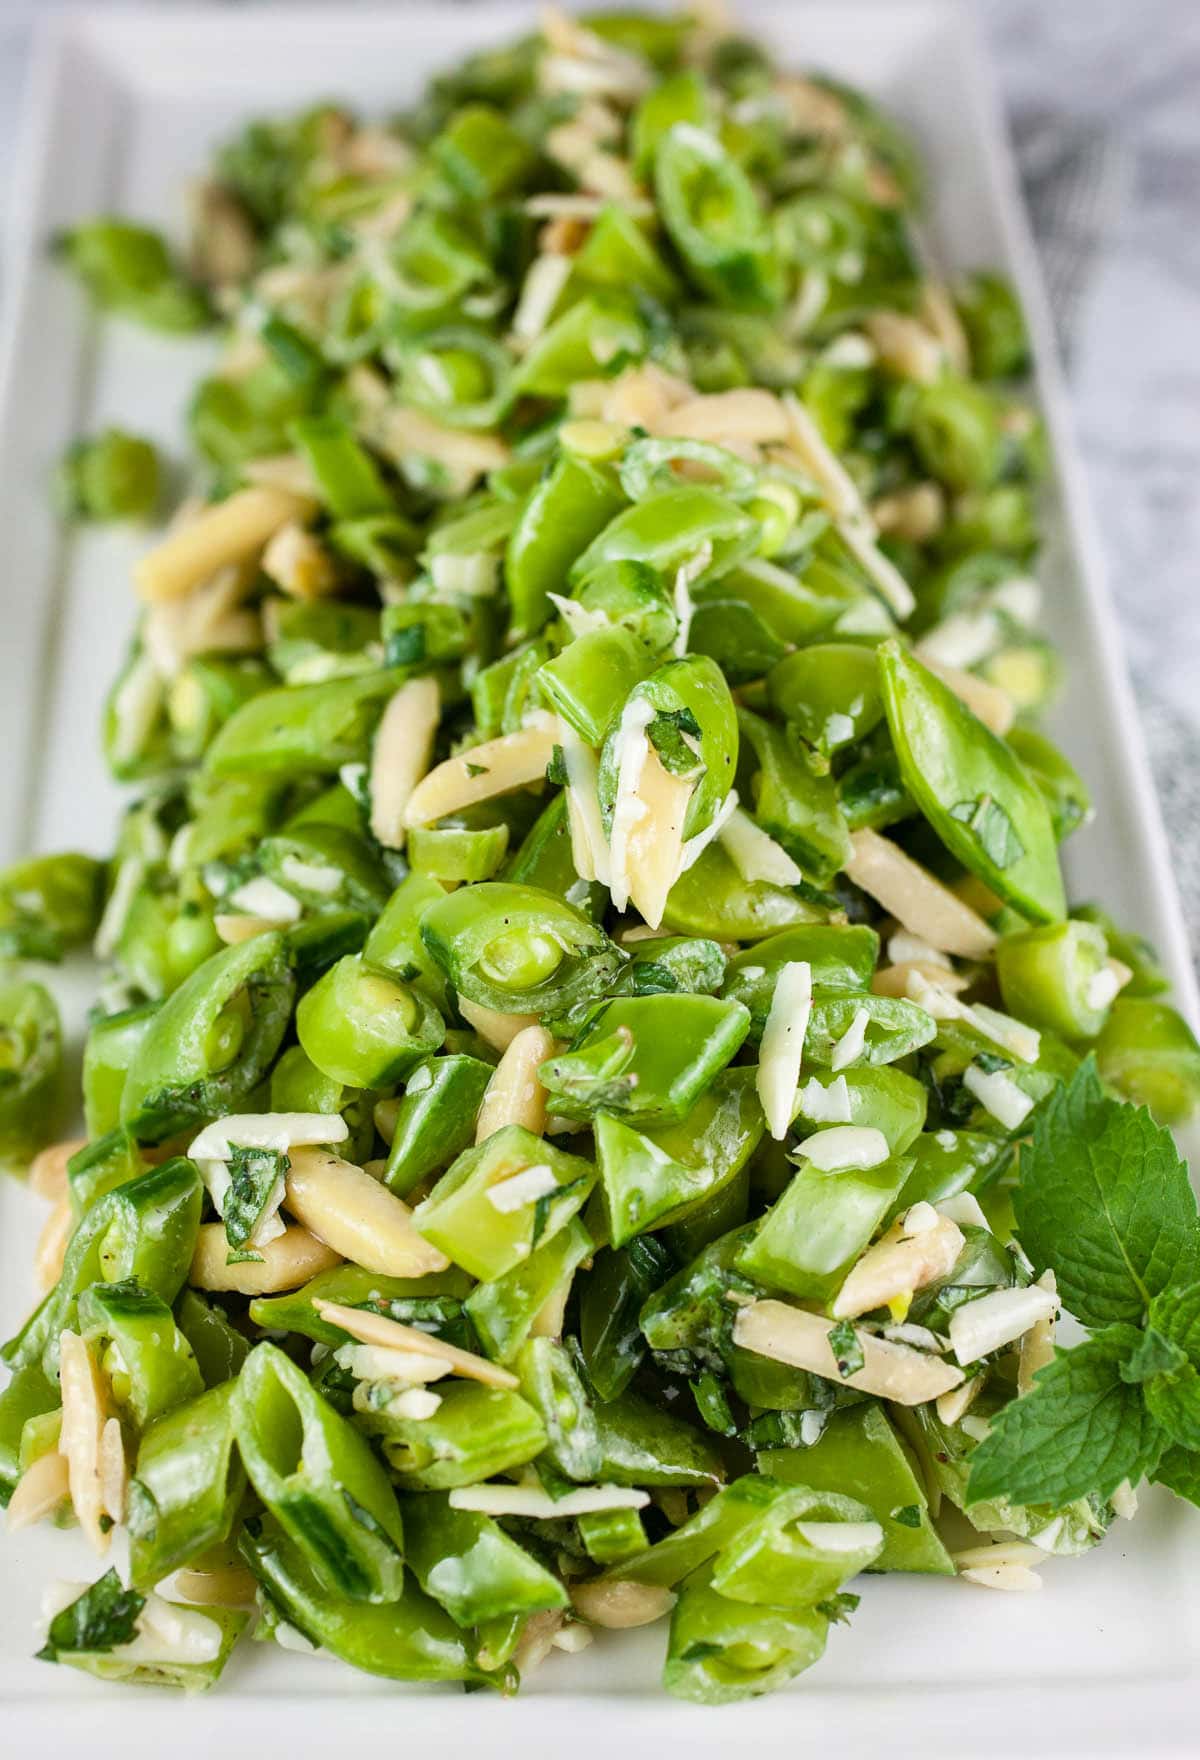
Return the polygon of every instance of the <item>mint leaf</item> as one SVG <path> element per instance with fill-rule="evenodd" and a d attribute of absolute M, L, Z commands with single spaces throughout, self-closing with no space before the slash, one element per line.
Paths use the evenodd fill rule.
<path fill-rule="evenodd" d="M 287 1156 L 272 1150 L 233 1145 L 229 1154 L 230 1183 L 225 1196 L 223 1216 L 227 1241 L 234 1250 L 245 1248 L 262 1216 L 271 1204 L 277 1185 L 282 1186 L 288 1166 Z"/>
<path fill-rule="evenodd" d="M 1188 1173 L 1167 1130 L 1155 1124 L 1147 1110 L 1106 1098 L 1092 1058 L 1047 1098 L 1037 1114 L 1031 1143 L 1023 1148 L 1014 1205 L 1020 1241 L 1038 1270 L 1053 1267 L 1065 1306 L 1084 1324 L 1094 1329 L 1116 1322 L 1140 1323 L 1152 1298 L 1171 1285 L 1189 1283 L 1200 1277 L 1200 1228 Z"/>
<path fill-rule="evenodd" d="M 1121 1378 L 1131 1385 L 1146 1383 L 1163 1374 L 1170 1374 L 1188 1365 L 1186 1353 L 1168 1338 L 1151 1326 L 1141 1336 L 1138 1345 L 1120 1368 Z"/>
<path fill-rule="evenodd" d="M 567 786 L 569 779 L 565 758 L 564 749 L 561 744 L 553 744 L 551 758 L 546 767 L 546 782 L 552 786 Z"/>
<path fill-rule="evenodd" d="M 1179 1446 L 1173 1446 L 1163 1455 L 1151 1477 L 1154 1482 L 1164 1486 L 1178 1496 L 1200 1508 L 1200 1454 Z"/>
<path fill-rule="evenodd" d="M 1027 852 L 1007 811 L 987 793 L 974 799 L 960 802 L 949 808 L 950 817 L 964 823 L 973 834 L 983 853 L 1001 870 L 1013 865 Z"/>
<path fill-rule="evenodd" d="M 679 710 L 666 710 L 657 712 L 647 727 L 648 738 L 655 749 L 664 768 L 673 774 L 688 775 L 696 771 L 701 762 L 696 746 L 688 742 L 701 739 L 701 729 L 691 709 L 684 708 Z"/>
<path fill-rule="evenodd" d="M 860 1339 L 851 1321 L 843 1319 L 829 1331 L 827 1342 L 834 1356 L 839 1375 L 845 1379 L 861 1370 L 865 1362 L 865 1356 Z"/>
<path fill-rule="evenodd" d="M 58 1613 L 50 1623 L 44 1648 L 38 1654 L 40 1660 L 57 1661 L 61 1652 L 103 1653 L 136 1637 L 136 1621 L 145 1605 L 145 1596 L 123 1586 L 115 1569 L 110 1569 L 105 1575 L 90 1585 L 75 1601 Z"/>
<path fill-rule="evenodd" d="M 1200 1449 L 1200 1290 L 1200 1284 L 1168 1290 L 1151 1301 L 1149 1326 L 1143 1337 L 1138 1361 L 1158 1362 L 1157 1372 L 1145 1377 L 1144 1396 L 1148 1410 L 1167 1433 L 1172 1442 L 1188 1449 Z"/>
<path fill-rule="evenodd" d="M 1131 1326 L 1114 1325 L 1072 1350 L 1061 1352 L 1037 1375 L 1031 1391 L 1007 1404 L 992 1422 L 990 1433 L 971 1454 L 967 1503 L 1006 1498 L 1020 1505 L 1046 1503 L 1059 1507 L 1092 1493 L 1106 1498 L 1126 1478 L 1133 1484 L 1157 1462 L 1166 1438 L 1147 1412 L 1138 1389 L 1122 1379 L 1121 1366 L 1137 1349 L 1141 1335 Z"/>

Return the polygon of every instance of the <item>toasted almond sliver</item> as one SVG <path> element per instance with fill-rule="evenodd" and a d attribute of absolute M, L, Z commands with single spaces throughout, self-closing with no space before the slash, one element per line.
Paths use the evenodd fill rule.
<path fill-rule="evenodd" d="M 124 1518 L 128 1472 L 121 1427 L 117 1417 L 108 1417 L 101 1432 L 98 1460 L 102 1508 L 112 1522 L 119 1524 Z"/>
<path fill-rule="evenodd" d="M 79 1335 L 67 1329 L 60 1336 L 60 1382 L 62 1398 L 62 1419 L 59 1449 L 67 1461 L 69 1490 L 75 1515 L 94 1550 L 102 1555 L 109 1547 L 109 1535 L 101 1523 L 105 1512 L 101 1472 L 101 1440 L 108 1417 L 104 1385 L 89 1344 Z"/>
<path fill-rule="evenodd" d="M 538 1078 L 538 1068 L 555 1053 L 556 1041 L 541 1025 L 533 1025 L 523 1029 L 512 1039 L 488 1084 L 476 1121 L 476 1142 L 481 1143 L 498 1130 L 508 1125 L 518 1124 L 536 1136 L 542 1135 L 545 1126 L 547 1095 Z"/>
<path fill-rule="evenodd" d="M 343 1330 L 362 1343 L 426 1357 L 437 1357 L 447 1361 L 452 1373 L 494 1387 L 515 1390 L 519 1385 L 518 1376 L 474 1353 L 462 1350 L 434 1336 L 367 1309 L 353 1308 L 315 1298 L 313 1305 L 321 1318 Z"/>
<path fill-rule="evenodd" d="M 372 1273 L 413 1279 L 448 1268 L 449 1259 L 414 1229 L 410 1207 L 360 1168 L 323 1148 L 307 1147 L 291 1151 L 284 1204 L 294 1217 L 338 1254 Z"/>
<path fill-rule="evenodd" d="M 227 945 L 235 945 L 252 939 L 261 934 L 290 927 L 289 921 L 235 912 L 221 912 L 214 915 L 214 927 L 221 941 Z"/>
<path fill-rule="evenodd" d="M 536 1016 L 498 1011 L 471 1001 L 460 994 L 456 1000 L 459 1011 L 486 1044 L 499 1051 L 506 1051 L 518 1034 L 530 1027 L 538 1024 Z"/>
<path fill-rule="evenodd" d="M 272 1294 L 298 1287 L 319 1273 L 341 1262 L 342 1256 L 303 1227 L 287 1227 L 284 1233 L 254 1249 L 261 1255 L 261 1260 L 227 1264 L 229 1246 L 223 1223 L 202 1224 L 188 1276 L 189 1284 L 201 1289 L 234 1292 L 252 1296 Z"/>
<path fill-rule="evenodd" d="M 888 839 L 865 827 L 852 835 L 853 854 L 845 870 L 850 879 L 892 914 L 902 926 L 939 950 L 966 958 L 985 958 L 993 949 L 997 935 L 979 915 Z"/>
<path fill-rule="evenodd" d="M 1037 1372 L 1055 1359 L 1055 1345 L 1056 1315 L 1051 1314 L 1038 1319 L 1021 1340 L 1018 1363 L 1017 1387 L 1019 1396 L 1031 1390 Z M 1048 1269 L 1036 1282 L 1050 1295 L 1057 1295 L 1055 1273 Z"/>
<path fill-rule="evenodd" d="M 68 1461 L 62 1453 L 53 1450 L 40 1456 L 22 1474 L 12 1493 L 6 1513 L 6 1525 L 9 1532 L 35 1524 L 54 1512 L 70 1495 Z"/>
<path fill-rule="evenodd" d="M 87 1138 L 65 1140 L 42 1149 L 31 1162 L 27 1178 L 28 1189 L 37 1195 L 51 1201 L 56 1201 L 68 1192 L 67 1162 L 80 1150 L 87 1146 Z"/>
<path fill-rule="evenodd" d="M 828 1380 L 904 1405 L 918 1405 L 937 1398 L 962 1382 L 962 1371 L 943 1359 L 859 1331 L 858 1337 L 864 1356 L 864 1368 L 841 1378 L 827 1337 L 836 1322 L 773 1299 L 763 1299 L 739 1307 L 733 1327 L 734 1342 L 754 1352 L 819 1375 Z"/>
<path fill-rule="evenodd" d="M 834 1319 L 853 1318 L 868 1313 L 947 1275 L 957 1260 L 965 1240 L 959 1228 L 947 1218 L 939 1217 L 936 1225 L 916 1235 L 906 1235 L 901 1217 L 878 1242 L 868 1248 L 854 1265 L 837 1294 L 831 1309 Z"/>
<path fill-rule="evenodd" d="M 981 1587 L 1008 1592 L 1037 1592 L 1043 1587 L 1042 1579 L 1036 1572 L 1021 1565 L 1002 1565 L 963 1569 L 959 1574 L 961 1580 Z"/>
<path fill-rule="evenodd" d="M 384 847 L 403 848 L 405 834 L 405 812 L 414 791 L 428 770 L 440 717 L 440 695 L 436 681 L 428 676 L 409 680 L 389 699 L 375 738 L 370 775 L 372 833 Z"/>
<path fill-rule="evenodd" d="M 258 486 L 237 491 L 225 500 L 210 506 L 141 559 L 133 573 L 140 597 L 150 601 L 171 600 L 181 597 L 225 567 L 257 556 L 277 529 L 289 522 L 309 519 L 315 510 L 311 502 L 280 489 Z"/>
<path fill-rule="evenodd" d="M 69 1197 L 63 1194 L 57 1201 L 45 1221 L 37 1245 L 34 1267 L 38 1287 L 44 1292 L 54 1287 L 61 1276 L 67 1248 L 74 1228 L 75 1220 Z"/>
<path fill-rule="evenodd" d="M 954 1426 L 967 1413 L 985 1384 L 986 1375 L 979 1373 L 936 1400 L 936 1410 L 939 1421 L 947 1426 Z"/>
<path fill-rule="evenodd" d="M 911 999 L 913 974 L 917 975 L 927 983 L 936 984 L 949 993 L 956 994 L 968 988 L 970 980 L 961 974 L 931 961 L 907 961 L 878 968 L 871 978 L 871 991 L 877 995 Z"/>
<path fill-rule="evenodd" d="M 690 800 L 696 784 L 694 777 L 673 775 L 661 762 L 652 747 L 646 753 L 636 791 L 643 810 L 628 830 L 625 863 L 630 900 L 651 928 L 660 927 L 670 891 L 680 872 L 684 845 L 683 829 Z"/>
<path fill-rule="evenodd" d="M 883 366 L 900 377 L 925 385 L 933 383 L 941 376 L 946 358 L 945 351 L 939 339 L 926 324 L 906 314 L 889 310 L 879 310 L 866 315 L 863 326 L 875 348 L 878 359 Z"/>
<path fill-rule="evenodd" d="M 571 1590 L 571 1599 L 577 1613 L 591 1624 L 612 1629 L 625 1629 L 647 1625 L 661 1618 L 675 1604 L 676 1596 L 671 1590 L 660 1585 L 617 1580 L 611 1582 L 597 1581 L 575 1584 Z"/>
<path fill-rule="evenodd" d="M 436 766 L 414 788 L 402 816 L 407 828 L 425 825 L 472 805 L 543 779 L 558 739 L 557 720 L 550 714 L 543 714 L 515 732 L 490 740 Z"/>
<path fill-rule="evenodd" d="M 209 1571 L 184 1569 L 177 1572 L 173 1584 L 174 1592 L 188 1602 L 199 1605 L 210 1605 L 226 1607 L 245 1607 L 254 1605 L 257 1589 L 257 1581 L 248 1569 L 236 1564 Z"/>
<path fill-rule="evenodd" d="M 749 387 L 702 395 L 676 405 L 670 412 L 669 429 L 672 436 L 701 440 L 725 446 L 734 440 L 762 444 L 785 441 L 792 430 L 788 415 L 777 397 L 769 391 Z"/>
<path fill-rule="evenodd" d="M 334 592 L 338 584 L 338 572 L 332 555 L 323 543 L 297 519 L 281 526 L 271 537 L 264 549 L 261 561 L 261 569 L 287 596 L 304 602 L 319 599 Z"/>
<path fill-rule="evenodd" d="M 282 453 L 247 460 L 240 468 L 240 475 L 247 484 L 279 489 L 303 499 L 319 499 L 319 489 L 307 460 L 299 453 Z"/>
<path fill-rule="evenodd" d="M 1047 1554 L 1035 1544 L 1013 1539 L 976 1545 L 952 1553 L 951 1558 L 960 1571 L 1001 1566 L 1017 1566 L 1034 1567 L 1045 1562 Z"/>

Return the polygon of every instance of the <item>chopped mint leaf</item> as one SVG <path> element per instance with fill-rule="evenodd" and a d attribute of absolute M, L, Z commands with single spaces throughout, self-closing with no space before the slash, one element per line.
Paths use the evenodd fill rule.
<path fill-rule="evenodd" d="M 1151 1477 L 1154 1482 L 1162 1485 L 1179 1497 L 1200 1508 L 1200 1454 L 1194 1450 L 1176 1445 L 1169 1448 L 1159 1462 Z"/>
<path fill-rule="evenodd" d="M 834 1355 L 839 1375 L 845 1379 L 862 1369 L 865 1362 L 863 1347 L 853 1324 L 847 1319 L 833 1327 L 828 1336 L 828 1344 Z"/>
<path fill-rule="evenodd" d="M 973 1060 L 976 1067 L 987 1074 L 1005 1071 L 1013 1067 L 1012 1059 L 1003 1056 L 999 1054 L 984 1051 L 976 1054 Z"/>
<path fill-rule="evenodd" d="M 95 1653 L 107 1651 L 131 1641 L 136 1635 L 138 1617 L 145 1605 L 145 1596 L 123 1586 L 115 1569 L 110 1569 L 105 1575 L 93 1583 L 71 1604 L 56 1615 L 50 1623 L 44 1648 L 37 1653 L 40 1660 L 57 1661 L 61 1652 Z"/>
<path fill-rule="evenodd" d="M 648 724 L 647 734 L 664 768 L 674 775 L 686 775 L 695 772 L 700 763 L 698 752 L 688 740 L 699 741 L 702 729 L 690 709 L 684 708 L 679 710 L 658 712 Z"/>
<path fill-rule="evenodd" d="M 922 1514 L 919 1505 L 911 1504 L 894 1509 L 891 1513 L 891 1519 L 901 1525 L 915 1530 L 920 1528 L 922 1523 Z"/>
<path fill-rule="evenodd" d="M 1116 1324 L 1070 1351 L 1062 1351 L 1036 1375 L 1032 1390 L 1007 1404 L 991 1421 L 990 1433 L 971 1454 L 967 1496 L 970 1503 L 1006 1498 L 1017 1504 L 1047 1504 L 1059 1508 L 1091 1493 L 1106 1498 L 1127 1478 L 1133 1484 L 1156 1464 L 1167 1439 L 1156 1420 L 1147 1413 L 1138 1389 L 1123 1379 L 1122 1368 L 1139 1346 L 1141 1335 L 1131 1326 Z"/>
<path fill-rule="evenodd" d="M 229 1153 L 230 1181 L 224 1204 L 225 1231 L 230 1247 L 235 1250 L 244 1248 L 272 1202 L 277 1186 L 281 1187 L 288 1167 L 287 1156 L 276 1151 L 259 1148 L 246 1148 L 234 1145 Z"/>
<path fill-rule="evenodd" d="M 552 749 L 551 758 L 546 768 L 546 780 L 550 785 L 565 787 L 569 781 L 563 747 L 556 743 Z"/>
<path fill-rule="evenodd" d="M 426 657 L 426 630 L 422 623 L 414 623 L 393 631 L 388 635 L 385 646 L 385 664 L 389 667 L 396 667 L 420 664 Z"/>
<path fill-rule="evenodd" d="M 1151 1299 L 1174 1284 L 1188 1284 L 1200 1278 L 1200 1227 L 1188 1174 L 1168 1130 L 1155 1124 L 1148 1111 L 1106 1097 L 1093 1060 L 1089 1058 L 1066 1084 L 1054 1091 L 1038 1109 L 1031 1142 L 1021 1150 L 1019 1185 L 1013 1199 L 1020 1241 L 1038 1270 L 1053 1268 L 1064 1304 L 1086 1327 L 1102 1327 L 1114 1322 L 1141 1323 Z"/>
<path fill-rule="evenodd" d="M 467 774 L 471 779 L 488 773 L 488 766 L 475 763 L 468 759 L 464 761 Z"/>
<path fill-rule="evenodd" d="M 1008 814 L 1003 807 L 987 793 L 975 799 L 959 802 L 949 809 L 950 817 L 966 824 L 984 854 L 1001 870 L 1013 866 L 1025 853 L 1025 849 Z"/>
<path fill-rule="evenodd" d="M 725 1385 L 711 1370 L 707 1370 L 689 1383 L 699 1414 L 708 1428 L 721 1435 L 731 1437 L 738 1432 L 730 1405 Z"/>

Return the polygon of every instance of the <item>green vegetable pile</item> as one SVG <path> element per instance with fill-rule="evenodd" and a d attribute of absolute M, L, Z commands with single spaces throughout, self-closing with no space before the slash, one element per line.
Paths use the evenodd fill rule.
<path fill-rule="evenodd" d="M 437 78 L 413 113 L 376 125 L 333 106 L 246 127 L 199 188 L 188 254 L 115 217 L 76 227 L 61 255 L 104 309 L 172 332 L 220 325 L 224 351 L 189 412 L 204 489 L 137 566 L 141 619 L 102 727 L 112 773 L 134 788 L 111 858 L 38 856 L 0 874 L 0 1156 L 54 1203 L 38 1258 L 45 1298 L 1 1354 L 0 1477 L 11 1525 L 74 1519 L 98 1553 L 123 1524 L 131 1565 L 56 1595 L 41 1655 L 113 1679 L 207 1686 L 252 1618 L 254 1636 L 393 1678 L 511 1689 L 554 1648 L 577 1650 L 599 1629 L 666 1620 L 666 1690 L 711 1705 L 771 1690 L 813 1664 L 878 1570 L 1030 1588 L 1035 1564 L 1096 1545 L 1146 1477 L 1200 1503 L 1200 1222 L 1169 1132 L 1200 1100 L 1200 1052 L 1146 943 L 1064 894 L 1058 847 L 1089 815 L 1086 786 L 1039 726 L 1058 668 L 1035 623 L 1040 422 L 1021 391 L 1026 336 L 1012 291 L 988 272 L 945 285 L 918 246 L 919 176 L 908 143 L 868 100 L 827 80 L 779 75 L 754 45 L 689 18 L 547 16 L 542 33 Z M 68 509 L 89 518 L 147 516 L 160 495 L 154 450 L 116 430 L 74 449 L 63 479 Z M 83 1049 L 84 1138 L 60 1143 L 63 1040 L 54 1001 L 22 965 L 93 943 L 106 969 Z M 1089 1334 L 1056 1346 L 1060 1307 Z"/>

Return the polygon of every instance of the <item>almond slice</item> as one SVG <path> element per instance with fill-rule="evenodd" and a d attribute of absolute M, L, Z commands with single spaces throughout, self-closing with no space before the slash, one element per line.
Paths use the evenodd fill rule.
<path fill-rule="evenodd" d="M 961 1370 L 944 1360 L 860 1331 L 858 1337 L 864 1356 L 864 1368 L 842 1378 L 827 1339 L 836 1322 L 773 1299 L 761 1299 L 739 1307 L 733 1330 L 734 1342 L 751 1351 L 814 1373 L 828 1380 L 910 1407 L 938 1398 L 965 1379 Z"/>
<path fill-rule="evenodd" d="M 346 1332 L 361 1343 L 424 1357 L 440 1358 L 449 1365 L 450 1372 L 492 1387 L 514 1390 L 520 1385 L 517 1375 L 478 1355 L 447 1343 L 434 1335 L 406 1325 L 371 1310 L 348 1307 L 315 1297 L 313 1306 L 322 1319 Z"/>

